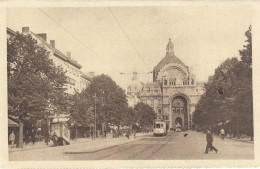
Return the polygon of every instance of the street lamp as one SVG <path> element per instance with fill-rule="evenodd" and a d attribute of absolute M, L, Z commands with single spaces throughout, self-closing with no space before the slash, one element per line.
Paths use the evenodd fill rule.
<path fill-rule="evenodd" d="M 163 120 L 165 120 L 165 115 L 163 109 L 164 96 L 163 92 L 164 82 L 165 79 L 163 79 L 167 76 L 167 72 L 165 70 L 162 77 L 162 108 L 161 112 L 163 115 Z M 166 85 L 167 85 L 167 84 L 166 83 Z"/>
<path fill-rule="evenodd" d="M 95 105 L 95 109 L 94 120 L 94 138 L 96 138 L 96 93 L 95 91 L 94 101 Z"/>

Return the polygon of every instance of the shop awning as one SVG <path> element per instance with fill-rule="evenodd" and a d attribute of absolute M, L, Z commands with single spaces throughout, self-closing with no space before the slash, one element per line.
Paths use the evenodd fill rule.
<path fill-rule="evenodd" d="M 15 122 L 8 118 L 8 127 L 19 127 L 19 124 Z"/>

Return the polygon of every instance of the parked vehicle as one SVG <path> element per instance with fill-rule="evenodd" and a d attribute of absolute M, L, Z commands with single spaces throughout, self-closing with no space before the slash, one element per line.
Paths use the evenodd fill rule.
<path fill-rule="evenodd" d="M 181 126 L 180 125 L 176 125 L 176 132 L 181 132 Z"/>

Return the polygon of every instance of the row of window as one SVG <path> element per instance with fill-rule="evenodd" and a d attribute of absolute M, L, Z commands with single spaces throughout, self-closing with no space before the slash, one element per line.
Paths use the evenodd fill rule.
<path fill-rule="evenodd" d="M 162 84 L 167 85 L 174 86 L 181 85 L 179 84 L 177 84 L 176 79 L 177 78 L 173 79 L 167 79 L 169 80 L 165 79 L 164 78 L 164 83 Z M 181 81 L 183 82 L 181 84 L 184 85 L 194 85 L 195 84 L 194 79 L 190 79 L 192 80 Z"/>
<path fill-rule="evenodd" d="M 153 95 L 161 94 L 161 92 L 160 88 L 156 87 L 151 88 L 147 87 L 146 87 L 141 90 L 145 93 L 155 94 Z"/>
<path fill-rule="evenodd" d="M 175 115 L 175 113 L 180 114 L 184 113 L 183 112 L 183 108 L 181 107 L 182 108 L 174 107 L 176 108 L 172 108 L 172 111 Z"/>
<path fill-rule="evenodd" d="M 159 107 L 162 103 L 161 100 L 143 100 L 142 102 L 147 104 L 152 107 L 154 107 L 156 101 L 157 105 L 159 105 Z"/>

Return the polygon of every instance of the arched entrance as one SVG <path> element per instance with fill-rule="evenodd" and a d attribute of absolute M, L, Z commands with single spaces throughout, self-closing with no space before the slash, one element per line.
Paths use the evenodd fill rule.
<path fill-rule="evenodd" d="M 175 124 L 178 125 L 182 126 L 182 118 L 178 117 L 175 119 Z"/>
<path fill-rule="evenodd" d="M 187 126 L 188 126 L 188 122 L 187 111 L 188 111 L 187 102 L 186 98 L 182 96 L 177 96 L 173 98 L 172 103 L 172 125 L 174 126 L 178 125 L 178 124 L 182 126 L 182 128 L 183 128 Z"/>

